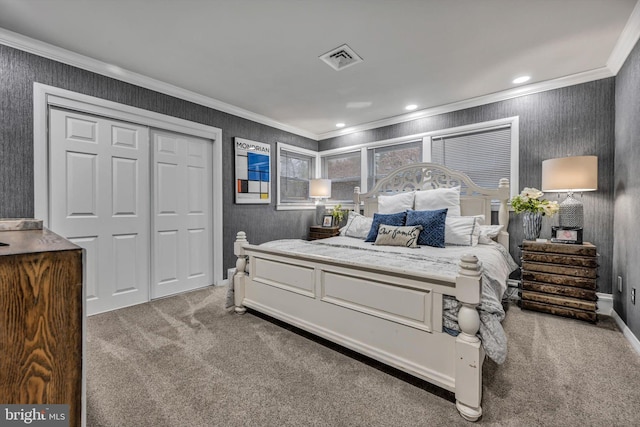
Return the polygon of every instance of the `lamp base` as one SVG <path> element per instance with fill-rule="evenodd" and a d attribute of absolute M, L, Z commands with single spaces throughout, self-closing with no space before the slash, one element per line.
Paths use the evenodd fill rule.
<path fill-rule="evenodd" d="M 573 228 L 571 227 L 579 228 L 583 228 L 583 203 L 573 197 L 573 193 L 569 192 L 566 199 L 559 205 L 559 223 L 560 227 Z"/>
<path fill-rule="evenodd" d="M 320 200 L 318 200 L 315 207 L 316 209 L 316 224 L 318 225 L 322 225 L 323 223 L 323 217 L 326 213 L 326 207 L 324 201 Z"/>

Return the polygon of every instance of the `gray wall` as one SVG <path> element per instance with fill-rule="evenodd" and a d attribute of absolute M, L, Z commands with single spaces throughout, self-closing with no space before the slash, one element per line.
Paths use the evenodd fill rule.
<path fill-rule="evenodd" d="M 259 243 L 277 238 L 296 238 L 306 236 L 314 215 L 312 211 L 275 211 L 275 200 L 270 206 L 234 204 L 233 187 L 233 136 L 269 143 L 275 148 L 275 142 L 279 141 L 313 150 L 333 148 L 518 115 L 520 119 L 520 187 L 528 186 L 541 187 L 541 161 L 547 158 L 569 155 L 595 154 L 599 156 L 599 191 L 583 195 L 585 207 L 585 239 L 597 245 L 601 256 L 599 292 L 611 292 L 613 233 L 614 83 L 613 78 L 546 92 L 326 140 L 321 143 L 228 114 L 0 45 L 0 217 L 33 217 L 33 81 L 46 84 L 220 128 L 223 132 L 224 218 L 223 244 L 225 269 L 235 264 L 232 252 L 232 245 L 236 231 L 245 230 L 252 242 Z M 519 258 L 517 247 L 522 238 L 521 221 L 513 216 L 510 228 L 512 249 L 515 259 Z M 542 237 L 549 237 L 551 222 L 547 221 Z M 275 195 L 275 179 L 272 190 Z"/>
<path fill-rule="evenodd" d="M 615 133 L 615 149 L 614 192 L 615 207 L 614 226 L 615 241 L 613 251 L 613 277 L 623 276 L 623 290 L 620 294 L 614 286 L 613 290 L 614 300 L 614 308 L 636 337 L 640 337 L 640 246 L 638 237 L 640 233 L 640 223 L 638 219 L 640 211 L 640 96 L 640 43 L 636 45 L 616 77 L 616 91 L 615 108 L 616 112 Z M 631 302 L 630 293 L 633 287 L 639 292 L 634 306 Z"/>
<path fill-rule="evenodd" d="M 223 239 L 225 268 L 236 266 L 232 248 L 236 232 L 241 230 L 246 231 L 251 243 L 258 243 L 279 238 L 298 238 L 308 235 L 308 226 L 313 223 L 314 211 L 275 211 L 275 196 L 270 206 L 258 205 L 234 205 L 234 162 L 233 137 L 240 137 L 271 144 L 275 154 L 276 140 L 316 151 L 319 144 L 315 141 L 202 106 L 96 74 L 8 47 L 0 44 L 0 217 L 30 217 L 34 216 L 33 161 L 33 83 L 37 82 L 208 125 L 221 128 L 223 149 L 224 227 Z M 276 194 L 275 179 L 273 179 L 272 194 Z M 272 167 L 275 168 L 276 155 L 272 159 Z"/>
<path fill-rule="evenodd" d="M 519 181 L 520 191 L 524 186 L 541 188 L 541 164 L 544 159 L 574 155 L 598 155 L 599 191 L 583 194 L 585 216 L 584 239 L 597 245 L 600 256 L 598 292 L 611 293 L 611 278 L 613 250 L 613 179 L 614 149 L 614 104 L 615 82 L 613 77 L 592 82 L 512 99 L 408 122 L 320 141 L 320 149 L 324 150 L 486 121 L 519 115 L 520 125 L 519 155 L 520 159 Z M 521 219 L 512 214 L 509 230 L 512 255 L 519 261 L 520 253 L 517 247 L 523 239 Z M 550 238 L 550 226 L 558 222 L 556 216 L 545 220 L 541 237 Z M 549 199 L 564 198 L 564 194 L 560 196 L 551 194 Z"/>

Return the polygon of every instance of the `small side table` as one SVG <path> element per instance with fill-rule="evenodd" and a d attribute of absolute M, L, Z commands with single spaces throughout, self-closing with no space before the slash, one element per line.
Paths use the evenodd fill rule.
<path fill-rule="evenodd" d="M 337 227 L 310 226 L 309 233 L 309 240 L 314 240 L 323 239 L 339 235 L 339 228 Z"/>
<path fill-rule="evenodd" d="M 524 308 L 592 322 L 597 322 L 597 253 L 596 248 L 593 244 L 586 242 L 580 245 L 529 241 L 524 241 L 522 247 L 522 276 L 521 307 Z"/>

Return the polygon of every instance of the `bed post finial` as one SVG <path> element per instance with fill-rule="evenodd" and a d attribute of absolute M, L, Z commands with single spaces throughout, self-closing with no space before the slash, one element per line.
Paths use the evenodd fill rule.
<path fill-rule="evenodd" d="M 461 305 L 458 315 L 458 322 L 461 332 L 456 339 L 456 406 L 463 418 L 475 422 L 482 414 L 481 404 L 482 390 L 482 366 L 484 359 L 484 351 L 477 335 L 480 325 L 480 318 L 476 307 L 480 304 L 481 292 L 481 266 L 476 255 L 462 255 L 459 265 L 460 269 L 456 281 L 457 298 Z"/>
<path fill-rule="evenodd" d="M 234 253 L 237 257 L 236 266 L 236 272 L 233 278 L 234 292 L 234 301 L 235 307 L 234 311 L 238 314 L 243 314 L 246 312 L 246 308 L 242 304 L 245 293 L 245 281 L 246 275 L 245 270 L 247 265 L 247 261 L 243 245 L 248 243 L 245 232 L 241 231 L 236 234 L 236 240 L 234 244 Z"/>
<path fill-rule="evenodd" d="M 354 211 L 358 211 L 358 207 L 360 206 L 360 192 L 361 190 L 359 186 L 355 186 L 357 187 L 354 187 L 353 202 L 354 200 Z"/>

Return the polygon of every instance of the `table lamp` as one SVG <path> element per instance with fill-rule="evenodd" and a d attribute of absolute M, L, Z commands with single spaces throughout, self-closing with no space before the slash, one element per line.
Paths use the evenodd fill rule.
<path fill-rule="evenodd" d="M 574 192 L 594 191 L 597 190 L 598 175 L 597 166 L 597 156 L 574 156 L 568 157 L 550 159 L 542 161 L 542 192 L 567 192 L 567 197 L 559 206 L 559 227 L 576 228 L 583 228 L 583 203 L 572 196 Z"/>
<path fill-rule="evenodd" d="M 324 213 L 325 215 L 325 204 L 324 200 L 331 197 L 331 179 L 312 179 L 310 182 L 309 192 L 309 196 L 316 199 L 316 224 L 322 224 L 323 218 Z"/>

